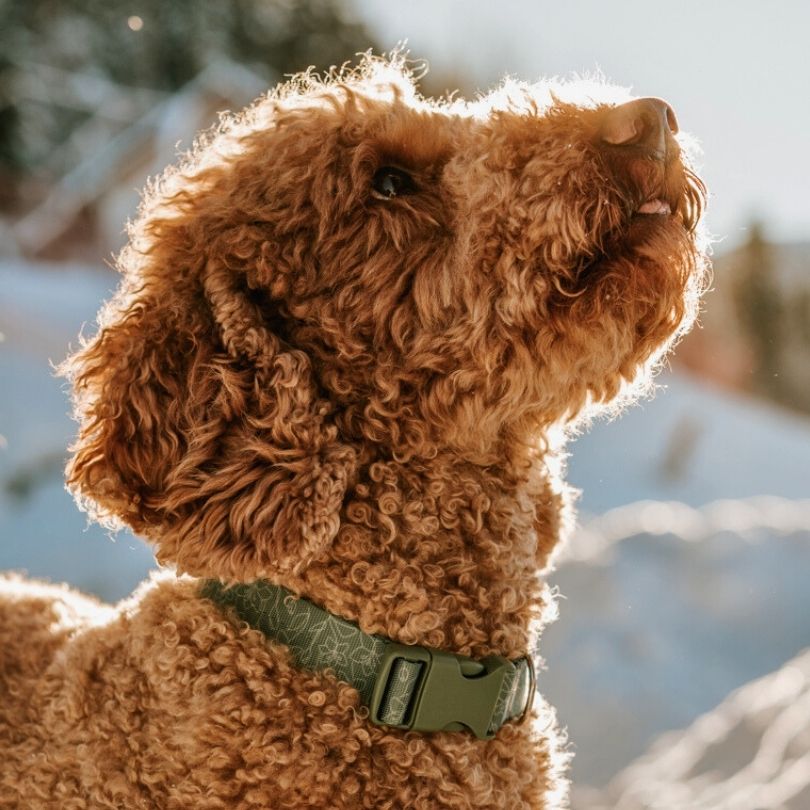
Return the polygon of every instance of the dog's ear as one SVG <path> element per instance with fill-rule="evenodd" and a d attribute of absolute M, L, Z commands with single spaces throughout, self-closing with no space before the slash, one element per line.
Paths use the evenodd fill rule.
<path fill-rule="evenodd" d="M 193 574 L 246 580 L 286 572 L 297 572 L 325 551 L 339 528 L 339 511 L 357 465 L 353 448 L 340 442 L 330 418 L 330 403 L 320 396 L 307 352 L 285 344 L 279 313 L 286 281 L 273 265 L 273 250 L 265 227 L 228 211 L 229 223 L 223 226 L 222 205 L 203 194 L 182 204 L 173 201 L 174 215 L 138 224 L 132 243 L 118 260 L 125 277 L 117 295 L 101 313 L 99 332 L 65 363 L 65 374 L 72 380 L 79 433 L 68 469 L 68 484 L 93 515 L 113 525 L 122 522 L 154 542 L 158 559 Z"/>

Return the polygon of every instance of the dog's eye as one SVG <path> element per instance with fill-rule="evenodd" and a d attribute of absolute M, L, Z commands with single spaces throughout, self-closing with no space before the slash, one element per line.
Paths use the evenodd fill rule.
<path fill-rule="evenodd" d="M 381 167 L 375 174 L 372 181 L 373 195 L 384 200 L 416 192 L 416 185 L 411 175 L 400 169 L 393 167 Z"/>

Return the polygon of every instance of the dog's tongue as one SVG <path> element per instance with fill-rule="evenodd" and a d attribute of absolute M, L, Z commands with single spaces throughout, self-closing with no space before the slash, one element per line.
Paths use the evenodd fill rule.
<path fill-rule="evenodd" d="M 670 214 L 671 210 L 668 203 L 660 199 L 656 198 L 648 201 L 641 205 L 637 212 L 644 214 Z"/>

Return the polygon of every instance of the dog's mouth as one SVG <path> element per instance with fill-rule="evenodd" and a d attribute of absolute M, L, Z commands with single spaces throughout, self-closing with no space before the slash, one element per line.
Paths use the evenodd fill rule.
<path fill-rule="evenodd" d="M 632 187 L 625 190 L 625 210 L 631 222 L 663 223 L 675 220 L 689 232 L 693 232 L 704 208 L 706 192 L 705 187 L 699 177 L 691 170 L 679 162 L 674 162 L 670 165 L 661 167 L 656 171 L 649 171 L 646 176 L 638 177 Z"/>
<path fill-rule="evenodd" d="M 690 239 L 695 233 L 706 201 L 706 187 L 693 170 L 679 161 L 674 160 L 664 165 L 650 161 L 633 164 L 629 172 L 626 167 L 613 191 L 615 204 L 602 208 L 608 215 L 596 221 L 593 248 L 572 265 L 572 272 L 554 277 L 555 286 L 566 300 L 575 300 L 590 289 L 598 289 L 596 281 L 605 275 L 605 268 L 630 266 L 643 254 L 649 256 L 649 248 L 671 251 L 670 258 L 677 252 L 690 250 Z M 621 259 L 629 260 L 622 265 Z"/>
<path fill-rule="evenodd" d="M 682 215 L 685 207 L 685 187 L 684 178 L 674 173 L 668 174 L 663 166 L 660 172 L 651 173 L 641 178 L 625 191 L 625 210 L 631 220 L 659 219 Z"/>
<path fill-rule="evenodd" d="M 633 232 L 637 231 L 638 227 L 644 225 L 643 232 L 647 233 L 651 227 L 659 226 L 664 227 L 676 223 L 691 232 L 696 226 L 702 207 L 702 193 L 700 187 L 691 183 L 691 178 L 682 176 L 667 182 L 667 177 L 661 182 L 646 184 L 646 187 L 638 187 L 625 196 L 624 205 L 625 218 L 624 223 Z"/>
<path fill-rule="evenodd" d="M 649 216 L 663 216 L 672 214 L 672 208 L 669 202 L 659 197 L 652 197 L 641 204 L 634 213 L 634 215 Z"/>

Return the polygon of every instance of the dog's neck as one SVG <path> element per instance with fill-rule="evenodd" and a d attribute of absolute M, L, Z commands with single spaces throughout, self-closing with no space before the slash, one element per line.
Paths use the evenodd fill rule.
<path fill-rule="evenodd" d="M 517 464 L 513 456 L 508 464 L 485 467 L 462 460 L 457 453 L 444 452 L 429 460 L 414 460 L 404 463 L 373 457 L 361 466 L 357 484 L 345 501 L 341 514 L 341 528 L 326 558 L 313 564 L 297 576 L 282 582 L 339 616 L 358 622 L 366 632 L 382 634 L 401 642 L 428 645 L 479 657 L 494 653 L 515 657 L 526 653 L 538 624 L 551 606 L 539 575 L 559 538 L 564 496 L 539 451 L 526 449 Z"/>

